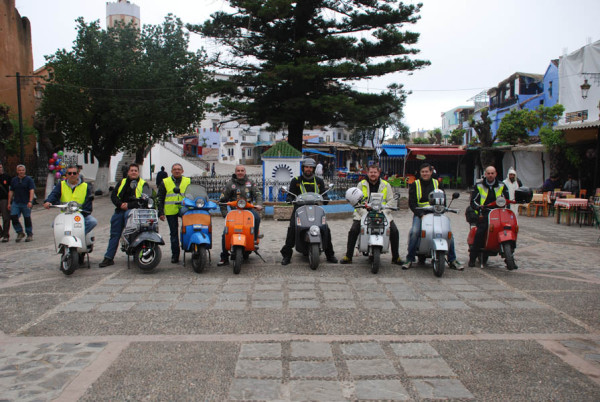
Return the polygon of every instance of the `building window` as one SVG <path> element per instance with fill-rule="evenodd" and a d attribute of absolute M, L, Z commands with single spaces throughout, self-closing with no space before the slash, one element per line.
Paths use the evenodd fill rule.
<path fill-rule="evenodd" d="M 553 94 L 553 82 L 551 81 L 549 81 L 548 88 L 548 93 L 550 98 L 552 98 Z"/>
<path fill-rule="evenodd" d="M 228 156 L 233 156 L 234 154 L 234 149 L 232 148 L 228 148 Z"/>
<path fill-rule="evenodd" d="M 337 139 L 340 140 L 341 140 L 341 133 L 338 133 L 337 135 Z"/>
<path fill-rule="evenodd" d="M 246 156 L 246 149 L 244 148 L 242 148 L 242 158 L 245 158 Z"/>
<path fill-rule="evenodd" d="M 253 149 L 249 148 L 247 150 L 247 156 L 250 157 L 252 156 L 252 150 Z"/>

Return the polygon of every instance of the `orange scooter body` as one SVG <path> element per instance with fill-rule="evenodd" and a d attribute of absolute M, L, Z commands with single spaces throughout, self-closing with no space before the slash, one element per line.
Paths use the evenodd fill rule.
<path fill-rule="evenodd" d="M 253 204 L 247 203 L 244 209 L 238 207 L 237 201 L 231 201 L 226 204 L 233 209 L 226 215 L 225 247 L 229 252 L 236 246 L 242 246 L 246 252 L 256 251 L 255 245 L 258 245 L 259 240 L 254 232 L 254 215 L 248 210 L 254 208 Z"/>

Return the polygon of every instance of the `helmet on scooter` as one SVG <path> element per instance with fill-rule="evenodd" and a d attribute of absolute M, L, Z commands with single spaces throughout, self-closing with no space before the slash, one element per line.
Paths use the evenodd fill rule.
<path fill-rule="evenodd" d="M 363 200 L 364 196 L 362 192 L 362 191 L 355 187 L 352 187 L 347 190 L 345 194 L 345 198 L 352 206 L 356 206 L 357 205 Z"/>
<path fill-rule="evenodd" d="M 303 160 L 302 165 L 302 175 L 303 175 L 305 179 L 309 180 L 313 178 L 315 173 L 316 163 L 317 162 L 313 159 L 311 158 L 307 158 Z M 312 173 L 309 175 L 306 174 L 304 168 L 307 167 L 312 167 L 313 169 Z"/>
<path fill-rule="evenodd" d="M 430 192 L 428 198 L 430 205 L 440 205 L 444 206 L 445 204 L 445 194 L 442 190 L 438 189 L 433 190 L 435 191 Z"/>

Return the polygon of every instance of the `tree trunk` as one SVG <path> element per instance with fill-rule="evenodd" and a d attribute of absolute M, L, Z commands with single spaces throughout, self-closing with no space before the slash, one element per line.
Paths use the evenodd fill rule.
<path fill-rule="evenodd" d="M 95 191 L 100 191 L 104 194 L 108 193 L 108 188 L 110 169 L 110 158 L 107 160 L 98 160 L 99 165 L 97 173 L 94 188 L 95 186 Z"/>
<path fill-rule="evenodd" d="M 296 149 L 302 153 L 303 138 L 304 120 L 296 120 L 288 124 L 288 143 Z"/>

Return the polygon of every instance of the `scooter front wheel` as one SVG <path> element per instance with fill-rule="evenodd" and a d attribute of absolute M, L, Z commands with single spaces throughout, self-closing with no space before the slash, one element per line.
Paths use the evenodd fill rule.
<path fill-rule="evenodd" d="M 78 257 L 77 248 L 74 247 L 70 248 L 64 247 L 61 256 L 60 269 L 66 276 L 73 274 L 78 267 Z"/>
<path fill-rule="evenodd" d="M 437 277 L 442 277 L 445 269 L 446 257 L 445 252 L 443 251 L 436 251 L 432 263 L 433 261 L 433 267 L 434 275 Z"/>
<path fill-rule="evenodd" d="M 512 244 L 508 243 L 505 243 L 501 246 L 503 247 L 505 262 L 508 270 L 513 270 L 517 269 L 517 267 L 514 258 L 513 252 L 513 248 Z"/>
<path fill-rule="evenodd" d="M 191 261 L 192 259 L 192 267 L 195 273 L 199 273 L 203 272 L 208 262 L 208 253 L 206 248 L 203 244 L 198 246 L 196 246 L 196 250 L 192 253 Z"/>
<path fill-rule="evenodd" d="M 135 250 L 134 255 L 134 260 L 136 264 L 142 271 L 147 272 L 151 272 L 160 262 L 162 257 L 162 253 L 160 248 L 156 243 L 146 244 L 146 247 L 140 246 Z"/>
<path fill-rule="evenodd" d="M 233 271 L 236 275 L 240 273 L 243 259 L 243 247 L 240 246 L 236 246 L 233 251 Z"/>
<path fill-rule="evenodd" d="M 372 252 L 372 256 L 371 271 L 373 274 L 377 274 L 379 270 L 380 264 L 380 257 L 381 251 L 380 247 L 373 247 Z"/>
<path fill-rule="evenodd" d="M 312 270 L 316 270 L 318 268 L 320 261 L 320 248 L 318 243 L 315 243 L 310 245 L 308 253 L 309 261 L 309 265 Z"/>

